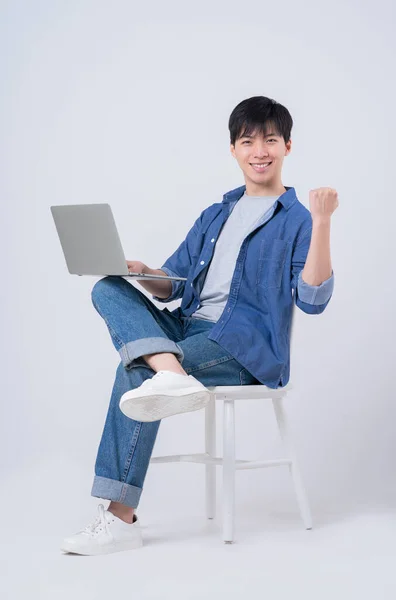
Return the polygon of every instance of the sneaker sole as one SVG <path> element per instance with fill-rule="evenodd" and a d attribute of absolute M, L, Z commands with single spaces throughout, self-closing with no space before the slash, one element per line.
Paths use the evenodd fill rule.
<path fill-rule="evenodd" d="M 108 554 L 117 552 L 124 551 L 141 548 L 143 545 L 143 541 L 141 540 L 137 540 L 114 544 L 110 545 L 94 546 L 78 549 L 75 545 L 64 543 L 63 544 L 60 549 L 62 552 L 80 555 L 88 556 Z"/>
<path fill-rule="evenodd" d="M 210 391 L 202 390 L 183 394 L 183 390 L 178 390 L 179 396 L 162 395 L 158 394 L 139 398 L 125 398 L 120 400 L 120 410 L 128 417 L 141 422 L 153 422 L 177 414 L 199 410 L 207 406 L 210 400 Z"/>

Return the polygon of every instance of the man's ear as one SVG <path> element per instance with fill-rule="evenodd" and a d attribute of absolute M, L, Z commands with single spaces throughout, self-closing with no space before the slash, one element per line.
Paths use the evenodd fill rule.
<path fill-rule="evenodd" d="M 230 150 L 233 157 L 236 158 L 235 153 L 235 147 L 232 143 L 230 146 Z"/>
<path fill-rule="evenodd" d="M 291 137 L 289 141 L 289 142 L 286 143 L 286 151 L 285 156 L 286 156 L 291 152 L 292 142 Z"/>

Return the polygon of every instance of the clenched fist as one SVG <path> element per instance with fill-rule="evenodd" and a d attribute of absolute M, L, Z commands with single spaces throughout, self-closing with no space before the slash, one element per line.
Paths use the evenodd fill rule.
<path fill-rule="evenodd" d="M 313 220 L 329 220 L 332 214 L 338 206 L 338 193 L 334 188 L 323 187 L 309 191 L 309 198 L 310 210 Z"/>

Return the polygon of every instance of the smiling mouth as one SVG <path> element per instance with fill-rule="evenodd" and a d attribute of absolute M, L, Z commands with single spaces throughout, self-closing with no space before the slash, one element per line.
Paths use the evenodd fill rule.
<path fill-rule="evenodd" d="M 249 163 L 256 172 L 265 172 L 269 167 L 272 164 L 272 160 L 271 162 L 263 163 Z"/>

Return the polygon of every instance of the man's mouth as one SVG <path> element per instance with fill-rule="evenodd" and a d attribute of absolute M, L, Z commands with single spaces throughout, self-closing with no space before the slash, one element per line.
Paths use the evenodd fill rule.
<path fill-rule="evenodd" d="M 272 160 L 271 162 L 261 163 L 250 163 L 250 164 L 255 171 L 260 173 L 265 172 L 272 163 Z"/>

